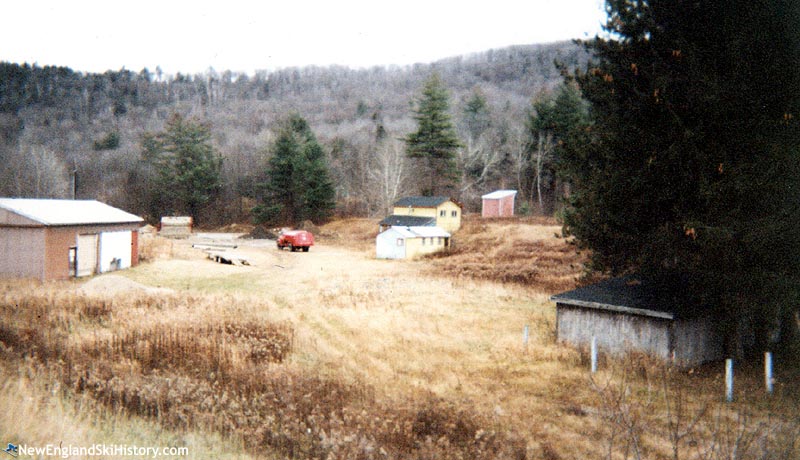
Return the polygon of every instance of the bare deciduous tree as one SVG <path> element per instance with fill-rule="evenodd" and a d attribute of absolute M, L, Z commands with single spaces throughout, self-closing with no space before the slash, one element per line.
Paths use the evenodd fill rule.
<path fill-rule="evenodd" d="M 10 163 L 6 166 L 13 168 L 12 174 L 6 174 L 9 180 L 6 187 L 7 193 L 19 197 L 42 198 L 67 198 L 69 182 L 65 165 L 52 150 L 40 145 L 28 145 L 11 151 Z"/>
<path fill-rule="evenodd" d="M 405 190 L 409 174 L 408 169 L 408 161 L 406 157 L 403 143 L 396 139 L 388 139 L 377 146 L 369 172 L 370 190 L 378 192 L 373 195 L 376 205 L 377 211 L 382 214 L 390 211 L 393 204 Z"/>

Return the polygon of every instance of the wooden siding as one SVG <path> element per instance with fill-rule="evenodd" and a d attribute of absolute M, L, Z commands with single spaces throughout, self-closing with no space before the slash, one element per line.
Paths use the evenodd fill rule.
<path fill-rule="evenodd" d="M 716 329 L 713 319 L 707 318 L 680 319 L 676 320 L 653 316 L 645 316 L 617 311 L 593 309 L 579 306 L 557 303 L 557 313 L 556 324 L 558 341 L 580 347 L 588 347 L 594 335 L 600 351 L 615 355 L 621 355 L 630 351 L 642 352 L 661 359 L 669 359 L 682 366 L 690 366 L 722 358 L 724 349 L 721 336 Z"/>
<path fill-rule="evenodd" d="M 160 224 L 159 235 L 164 237 L 181 239 L 190 237 L 192 233 L 193 221 L 191 217 L 187 216 L 165 216 L 161 218 Z"/>
<path fill-rule="evenodd" d="M 398 215 L 424 217 L 432 217 L 436 219 L 436 226 L 441 228 L 449 232 L 455 232 L 461 227 L 462 210 L 458 205 L 451 201 L 445 201 L 435 208 L 429 207 L 395 206 L 393 209 L 393 215 Z"/>
<path fill-rule="evenodd" d="M 588 309 L 558 303 L 557 308 L 557 337 L 560 342 L 564 342 L 581 347 L 588 347 L 594 335 L 600 350 L 615 355 L 623 354 L 629 351 L 640 351 L 664 359 L 669 358 L 671 353 L 670 342 L 671 321 L 666 319 L 646 317 L 615 312 Z"/>
<path fill-rule="evenodd" d="M 499 217 L 514 217 L 514 207 L 515 195 L 510 195 L 502 198 L 486 198 L 482 199 L 482 217 L 486 218 Z"/>
<path fill-rule="evenodd" d="M 376 238 L 376 257 L 380 259 L 409 259 L 423 255 L 443 250 L 449 246 L 449 238 L 441 236 L 429 236 L 425 237 L 419 236 L 408 236 L 391 228 L 379 234 Z"/>
<path fill-rule="evenodd" d="M 442 250 L 446 248 L 448 238 L 444 237 L 415 237 L 405 239 L 406 251 L 406 258 L 410 259 Z"/>
<path fill-rule="evenodd" d="M 417 207 L 407 206 L 395 206 L 393 209 L 393 214 L 396 215 L 419 216 L 420 217 L 436 217 L 437 215 L 436 208 Z"/>
<path fill-rule="evenodd" d="M 447 201 L 436 208 L 436 226 L 441 228 L 451 233 L 456 231 L 460 228 L 461 224 L 462 211 L 460 207 L 451 201 Z M 442 212 L 444 212 L 445 216 L 441 216 Z"/>
<path fill-rule="evenodd" d="M 672 339 L 675 360 L 679 363 L 689 365 L 721 359 L 724 357 L 724 341 L 716 326 L 716 322 L 710 317 L 687 320 L 675 320 Z"/>
<path fill-rule="evenodd" d="M 376 240 L 376 257 L 379 259 L 404 259 L 406 255 L 406 242 L 404 236 L 391 228 L 377 235 Z"/>

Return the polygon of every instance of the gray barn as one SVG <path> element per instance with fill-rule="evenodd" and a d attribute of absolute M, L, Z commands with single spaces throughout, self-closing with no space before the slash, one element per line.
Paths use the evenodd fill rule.
<path fill-rule="evenodd" d="M 640 277 L 629 276 L 620 278 L 615 278 L 552 296 L 551 300 L 556 301 L 557 317 L 557 338 L 561 342 L 583 347 L 589 346 L 594 336 L 601 352 L 620 355 L 630 351 L 642 352 L 666 360 L 673 360 L 677 365 L 688 366 L 723 358 L 724 343 L 713 319 L 688 305 L 683 294 L 658 282 Z"/>

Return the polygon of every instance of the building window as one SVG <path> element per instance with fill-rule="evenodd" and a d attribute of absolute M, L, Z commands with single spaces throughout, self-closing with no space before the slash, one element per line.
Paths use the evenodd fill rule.
<path fill-rule="evenodd" d="M 442 243 L 442 237 L 438 237 L 437 242 L 438 245 L 441 245 Z"/>
<path fill-rule="evenodd" d="M 401 238 L 398 238 L 396 241 L 397 246 L 399 247 L 403 246 L 404 242 L 405 241 Z"/>
<path fill-rule="evenodd" d="M 424 236 L 422 239 L 422 245 L 424 246 L 426 243 L 426 239 Z"/>
<path fill-rule="evenodd" d="M 453 218 L 457 217 L 458 213 L 457 211 L 452 211 L 451 213 L 451 217 L 455 217 Z"/>
<path fill-rule="evenodd" d="M 446 217 L 446 211 L 444 210 L 440 210 L 439 215 L 441 217 Z"/>

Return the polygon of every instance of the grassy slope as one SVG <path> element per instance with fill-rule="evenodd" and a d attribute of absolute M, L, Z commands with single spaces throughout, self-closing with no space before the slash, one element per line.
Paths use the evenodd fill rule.
<path fill-rule="evenodd" d="M 176 299 L 153 309 L 119 301 L 109 318 L 99 323 L 77 318 L 70 326 L 70 340 L 75 344 L 108 334 L 118 334 L 160 325 L 177 328 L 239 321 L 290 324 L 294 329 L 293 350 L 286 360 L 270 370 L 327 379 L 369 394 L 336 403 L 368 412 L 391 412 L 386 419 L 419 422 L 431 397 L 442 398 L 439 413 L 469 414 L 481 430 L 497 430 L 523 442 L 529 458 L 597 458 L 615 426 L 601 416 L 628 394 L 628 414 L 648 427 L 644 445 L 653 456 L 668 456 L 671 443 L 663 420 L 647 418 L 664 410 L 664 403 L 647 390 L 659 387 L 658 370 L 639 361 L 609 362 L 593 384 L 586 372 L 585 359 L 575 350 L 554 343 L 554 308 L 547 298 L 555 291 L 573 287 L 580 275 L 580 259 L 560 237 L 554 222 L 468 221 L 456 238 L 456 250 L 448 256 L 412 261 L 378 261 L 373 258 L 375 223 L 367 219 L 335 222 L 323 228 L 319 243 L 309 254 L 279 252 L 272 248 L 244 249 L 254 263 L 251 267 L 224 266 L 205 260 L 185 242 L 149 242 L 152 261 L 123 274 L 140 283 L 177 290 Z M 94 423 L 61 407 L 73 407 L 58 397 L 48 395 L 33 385 L 31 398 L 42 400 L 37 421 L 57 419 L 87 427 L 81 439 L 149 439 L 158 445 L 162 435 L 157 428 L 139 436 L 140 428 L 152 425 L 96 409 L 97 417 L 111 417 Z M 715 371 L 670 376 L 669 382 L 694 394 L 686 405 L 694 413 L 718 400 L 719 377 Z M 45 442 L 58 436 L 46 423 L 32 422 L 23 429 L 16 429 L 7 415 L 0 417 L 0 435 L 32 436 Z M 180 429 L 166 437 L 196 446 L 195 453 L 208 448 L 208 442 Z M 3 397 L 10 401 L 15 386 L 26 380 L 13 373 L 4 375 Z M 757 375 L 736 386 L 741 395 L 758 384 Z M 757 410 L 779 411 L 776 404 L 759 398 Z M 530 343 L 522 347 L 523 326 L 530 325 Z M 7 287 L 6 298 L 20 295 L 19 287 Z M 241 448 L 229 451 L 229 455 L 244 455 Z M 117 429 L 107 436 L 109 421 Z M 71 285 L 48 288 L 69 291 Z M 619 434 L 618 445 L 626 438 Z"/>

